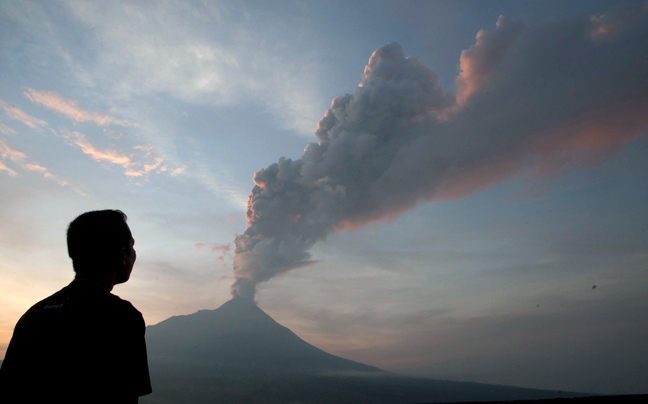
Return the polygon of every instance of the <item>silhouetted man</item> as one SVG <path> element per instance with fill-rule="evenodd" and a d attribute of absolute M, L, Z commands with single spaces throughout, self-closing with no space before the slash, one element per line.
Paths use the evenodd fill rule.
<path fill-rule="evenodd" d="M 128 281 L 136 259 L 133 239 L 124 213 L 117 210 L 85 212 L 70 223 L 67 233 L 68 252 L 76 274 L 75 278 L 68 286 L 31 307 L 17 323 L 0 372 L 0 400 L 4 403 L 98 403 L 119 403 L 138 402 L 138 397 L 151 392 L 144 335 L 145 325 L 141 313 L 128 302 L 110 293 L 114 285 Z"/>

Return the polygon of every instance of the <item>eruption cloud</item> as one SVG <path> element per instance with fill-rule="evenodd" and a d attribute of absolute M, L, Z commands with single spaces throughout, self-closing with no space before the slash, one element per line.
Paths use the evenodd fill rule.
<path fill-rule="evenodd" d="M 246 231 L 235 238 L 234 283 L 230 289 L 235 297 L 253 298 L 258 284 L 284 272 L 312 263 L 309 248 L 335 231 L 354 231 L 368 224 L 394 220 L 421 202 L 462 198 L 521 175 L 533 182 L 600 162 L 626 143 L 647 134 L 648 122 L 648 23 L 645 9 L 610 18 L 575 19 L 533 27 L 501 17 L 493 31 L 479 31 L 475 45 L 461 53 L 456 96 L 440 88 L 437 75 L 412 57 L 406 58 L 399 43 L 389 43 L 373 52 L 355 93 L 337 97 L 318 124 L 316 135 L 320 142 L 309 144 L 300 160 L 284 158 L 256 173 L 248 202 Z M 601 20 L 615 21 L 615 30 L 600 29 Z"/>

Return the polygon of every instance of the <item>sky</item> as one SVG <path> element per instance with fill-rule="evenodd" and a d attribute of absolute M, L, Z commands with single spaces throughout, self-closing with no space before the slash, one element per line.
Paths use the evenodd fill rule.
<path fill-rule="evenodd" d="M 222 2 L 214 1 L 0 1 L 0 359 L 3 355 L 17 319 L 34 303 L 64 286 L 74 277 L 64 241 L 67 224 L 84 211 L 110 208 L 125 211 L 135 239 L 138 258 L 131 280 L 112 292 L 134 303 L 150 326 L 170 317 L 218 307 L 235 295 L 254 299 L 263 310 L 306 341 L 330 353 L 403 374 L 434 378 L 608 394 L 647 393 L 648 363 L 648 232 L 648 4 L 643 1 L 331 1 Z"/>

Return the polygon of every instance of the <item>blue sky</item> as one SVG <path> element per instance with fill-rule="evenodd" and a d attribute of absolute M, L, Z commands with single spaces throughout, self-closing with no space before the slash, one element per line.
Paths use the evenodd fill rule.
<path fill-rule="evenodd" d="M 141 310 L 149 325 L 175 315 L 216 308 L 231 298 L 230 287 L 235 279 L 259 279 L 255 298 L 261 308 L 307 341 L 331 353 L 390 370 L 428 377 L 602 393 L 645 393 L 647 325 L 646 287 L 648 171 L 646 44 L 647 6 L 642 2 L 594 1 L 308 2 L 94 2 L 72 1 L 32 2 L 0 1 L 0 357 L 6 348 L 15 322 L 31 304 L 65 285 L 73 276 L 65 245 L 66 224 L 85 210 L 121 208 L 128 216 L 139 255 L 132 281 L 113 290 Z M 293 263 L 300 268 L 276 267 L 269 276 L 248 265 L 263 254 L 238 255 L 242 270 L 233 273 L 235 236 L 260 234 L 272 241 L 294 234 L 254 233 L 258 222 L 281 228 L 280 215 L 263 216 L 246 230 L 246 205 L 256 172 L 285 158 L 307 162 L 306 145 L 319 142 L 344 152 L 343 143 L 314 136 L 333 99 L 348 93 L 357 110 L 369 114 L 378 106 L 387 111 L 375 120 L 340 118 L 329 130 L 357 142 L 375 134 L 398 140 L 390 129 L 409 87 L 386 88 L 407 72 L 423 87 L 429 69 L 439 77 L 422 115 L 410 115 L 405 136 L 412 141 L 384 163 L 385 175 L 356 179 L 354 160 L 341 160 L 320 177 L 344 189 L 356 202 L 343 201 L 323 230 Z M 423 66 L 394 55 L 393 41 Z M 313 211 L 301 210 L 296 222 L 314 219 Z M 357 160 L 376 165 L 382 161 L 367 154 Z M 332 207 L 313 199 L 314 212 Z M 375 66 L 362 75 L 375 50 Z M 352 232 L 338 231 L 344 224 L 353 223 Z M 357 199 L 366 184 L 371 194 Z M 384 117 L 382 127 L 370 126 Z"/>

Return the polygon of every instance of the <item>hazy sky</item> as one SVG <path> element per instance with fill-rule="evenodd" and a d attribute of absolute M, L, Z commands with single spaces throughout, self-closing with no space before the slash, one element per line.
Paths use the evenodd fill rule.
<path fill-rule="evenodd" d="M 394 371 L 428 377 L 600 393 L 648 393 L 648 231 L 648 3 L 611 1 L 490 1 L 368 2 L 68 1 L 0 1 L 0 359 L 4 354 L 16 321 L 30 305 L 66 285 L 73 276 L 65 245 L 65 226 L 83 211 L 107 208 L 123 209 L 136 239 L 138 259 L 131 281 L 113 291 L 133 303 L 151 325 L 175 315 L 216 308 L 231 298 L 235 239 L 267 246 L 262 252 L 239 249 L 237 277 L 259 282 L 255 298 L 261 308 L 305 340 L 333 354 Z M 267 167 L 257 178 L 259 203 L 246 233 L 246 206 L 256 172 Z M 265 273 L 256 267 L 269 261 L 280 263 Z"/>

